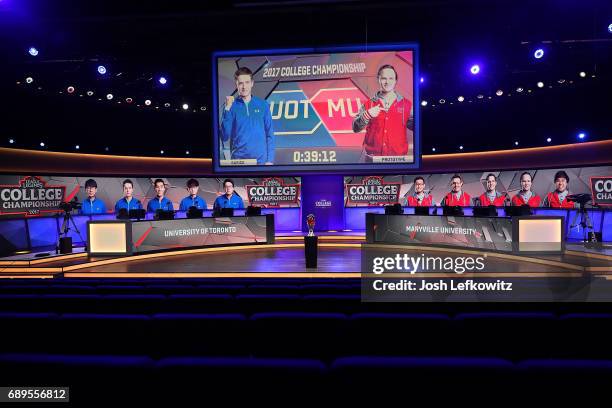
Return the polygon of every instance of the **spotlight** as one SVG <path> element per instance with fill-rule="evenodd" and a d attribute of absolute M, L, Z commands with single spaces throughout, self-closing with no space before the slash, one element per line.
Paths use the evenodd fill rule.
<path fill-rule="evenodd" d="M 463 145 L 460 145 L 459 148 L 459 150 L 463 150 L 464 149 Z"/>
<path fill-rule="evenodd" d="M 484 97 L 484 95 L 480 94 L 478 95 L 477 96 L 478 99 L 483 99 Z"/>
<path fill-rule="evenodd" d="M 586 72 L 582 71 L 579 73 L 579 76 L 583 78 L 586 77 Z"/>
<path fill-rule="evenodd" d="M 424 77 L 420 77 L 420 82 L 421 84 L 424 83 Z"/>
<path fill-rule="evenodd" d="M 92 91 L 88 91 L 86 92 L 87 96 L 93 96 L 94 92 Z"/>
<path fill-rule="evenodd" d="M 549 144 L 552 140 L 550 137 L 546 139 L 546 140 Z"/>
<path fill-rule="evenodd" d="M 103 75 L 107 73 L 107 70 L 105 66 L 101 65 L 100 64 L 97 68 L 98 73 L 101 75 Z"/>
<path fill-rule="evenodd" d="M 188 110 L 189 109 L 189 105 L 186 103 L 185 102 L 182 106 L 183 111 L 184 110 Z"/>
<path fill-rule="evenodd" d="M 608 25 L 608 32 L 611 33 L 612 33 L 612 23 Z"/>
<path fill-rule="evenodd" d="M 161 85 L 165 85 L 167 82 L 167 81 L 166 77 L 162 76 L 160 77 L 159 77 L 158 81 Z"/>
<path fill-rule="evenodd" d="M 439 102 L 440 104 L 444 104 L 446 102 L 445 99 L 440 99 Z"/>
<path fill-rule="evenodd" d="M 27 77 L 26 79 L 26 83 L 31 84 L 33 82 L 33 78 L 31 77 Z"/>
<path fill-rule="evenodd" d="M 44 142 L 40 142 L 40 147 L 45 147 L 45 143 Z"/>
<path fill-rule="evenodd" d="M 105 147 L 105 151 L 108 152 L 109 151 L 109 147 Z"/>
<path fill-rule="evenodd" d="M 30 55 L 35 57 L 36 56 L 40 53 L 39 52 L 36 47 L 30 47 L 28 50 L 28 52 Z"/>
<path fill-rule="evenodd" d="M 470 71 L 472 75 L 477 75 L 480 71 L 480 66 L 477 64 L 471 66 Z"/>
<path fill-rule="evenodd" d="M 497 96 L 501 96 L 503 95 L 503 91 L 501 90 L 497 90 L 496 93 Z"/>
<path fill-rule="evenodd" d="M 165 102 L 164 107 L 169 108 L 171 106 L 170 103 L 166 103 Z"/>
<path fill-rule="evenodd" d="M 557 81 L 559 84 L 563 84 L 565 81 L 565 79 L 560 79 Z"/>
<path fill-rule="evenodd" d="M 190 153 L 190 151 L 188 150 L 184 153 L 187 155 L 191 154 Z"/>
<path fill-rule="evenodd" d="M 518 146 L 519 144 L 518 140 L 517 142 L 516 140 L 514 143 L 515 146 Z"/>
<path fill-rule="evenodd" d="M 434 148 L 433 146 L 432 151 L 435 152 L 436 150 L 435 146 Z"/>
<path fill-rule="evenodd" d="M 164 154 L 164 150 L 161 150 L 160 153 L 161 154 L 163 155 Z"/>
<path fill-rule="evenodd" d="M 537 85 L 538 88 L 542 88 L 544 87 L 544 83 L 542 82 L 538 82 Z"/>
<path fill-rule="evenodd" d="M 110 93 L 106 95 L 107 100 L 111 100 L 113 99 L 113 95 L 114 94 Z"/>
<path fill-rule="evenodd" d="M 205 106 L 203 106 L 199 109 L 202 111 L 206 111 L 207 109 L 207 107 Z"/>
<path fill-rule="evenodd" d="M 80 145 L 76 145 L 75 148 L 77 150 L 81 149 L 80 148 Z"/>
<path fill-rule="evenodd" d="M 145 100 L 144 104 L 147 106 L 150 106 L 151 104 L 151 100 L 147 100 L 149 99 Z"/>
<path fill-rule="evenodd" d="M 456 99 L 460 102 L 462 102 L 466 99 L 462 96 L 460 96 Z"/>
<path fill-rule="evenodd" d="M 14 144 L 15 143 L 14 139 L 9 139 L 9 144 Z"/>
<path fill-rule="evenodd" d="M 586 135 L 584 132 L 580 132 L 578 135 L 578 139 L 583 140 L 585 139 Z"/>
<path fill-rule="evenodd" d="M 523 92 L 524 89 L 522 87 L 518 87 L 516 90 L 516 92 L 520 93 Z"/>
<path fill-rule="evenodd" d="M 541 59 L 544 55 L 544 50 L 542 48 L 538 48 L 540 49 L 535 50 L 534 54 L 534 58 L 539 59 Z"/>
<path fill-rule="evenodd" d="M 67 86 L 67 92 L 70 94 L 74 93 L 75 89 L 73 86 L 69 86 L 68 88 Z"/>
<path fill-rule="evenodd" d="M 421 106 L 427 106 L 428 102 L 425 100 L 424 99 L 421 103 Z"/>
<path fill-rule="evenodd" d="M 129 97 L 125 99 L 126 103 L 131 104 L 133 101 L 133 99 Z"/>

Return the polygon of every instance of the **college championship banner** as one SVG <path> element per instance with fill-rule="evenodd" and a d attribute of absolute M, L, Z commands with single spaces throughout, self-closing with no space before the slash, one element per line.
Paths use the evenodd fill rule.
<path fill-rule="evenodd" d="M 123 197 L 123 180 L 130 179 L 133 185 L 133 196 L 140 201 L 146 210 L 149 201 L 156 196 L 154 181 L 159 178 L 165 183 L 165 196 L 172 202 L 174 210 L 180 210 L 181 200 L 189 195 L 186 182 L 191 178 L 138 177 L 55 176 L 31 175 L 0 175 L 0 217 L 40 216 L 63 211 L 61 204 L 75 199 L 81 203 L 88 198 L 85 186 L 88 179 L 93 179 L 97 185 L 95 197 L 103 202 L 107 213 L 114 213 L 115 204 Z M 250 205 L 276 208 L 301 207 L 301 177 L 275 177 L 273 178 L 233 178 L 235 192 L 242 200 L 245 208 Z M 212 210 L 216 198 L 224 193 L 223 183 L 226 178 L 194 178 L 199 183 L 197 194 L 206 202 L 206 209 Z"/>
<path fill-rule="evenodd" d="M 165 220 L 161 221 L 144 221 L 131 223 L 132 253 L 138 253 L 176 248 L 211 246 L 221 245 L 266 243 L 273 242 L 273 223 L 271 214 L 266 216 L 205 218 Z"/>
<path fill-rule="evenodd" d="M 367 228 L 368 235 L 365 240 L 369 243 L 438 245 L 512 252 L 512 220 L 508 218 L 490 218 L 451 216 L 413 216 L 374 214 L 370 213 L 366 215 L 366 225 L 372 225 L 372 228 Z"/>
<path fill-rule="evenodd" d="M 612 205 L 612 166 L 599 166 L 597 167 L 511 170 L 507 171 L 481 171 L 483 172 L 405 175 L 365 176 L 348 176 L 344 178 L 345 189 L 344 198 L 345 207 L 362 207 L 391 205 L 399 202 L 403 206 L 408 206 L 408 198 L 415 194 L 414 180 L 418 175 L 424 179 L 424 193 L 433 197 L 432 205 L 438 205 L 451 190 L 451 178 L 456 174 L 460 175 L 463 183 L 462 190 L 470 196 L 469 205 L 476 206 L 481 205 L 479 199 L 485 193 L 487 185 L 487 179 L 490 174 L 495 176 L 495 191 L 502 197 L 503 205 L 511 205 L 512 198 L 518 194 L 523 187 L 520 177 L 527 172 L 531 178 L 530 191 L 539 197 L 543 203 L 547 195 L 556 189 L 554 177 L 558 171 L 563 171 L 570 177 L 566 187 L 570 194 L 592 194 L 593 199 L 589 206 L 601 206 Z"/>

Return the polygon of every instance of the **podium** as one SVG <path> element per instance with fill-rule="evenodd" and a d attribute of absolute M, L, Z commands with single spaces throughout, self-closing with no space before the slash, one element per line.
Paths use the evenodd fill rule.
<path fill-rule="evenodd" d="M 305 248 L 305 252 L 306 268 L 317 268 L 318 244 L 318 236 L 305 236 L 304 239 Z"/>

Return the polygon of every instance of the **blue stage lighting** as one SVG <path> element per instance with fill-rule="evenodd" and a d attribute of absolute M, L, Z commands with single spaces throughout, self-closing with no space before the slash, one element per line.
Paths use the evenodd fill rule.
<path fill-rule="evenodd" d="M 164 85 L 168 82 L 167 81 L 166 77 L 162 76 L 160 78 L 159 76 L 158 82 L 163 85 Z"/>
<path fill-rule="evenodd" d="M 608 25 L 608 32 L 611 33 L 612 33 L 612 23 Z"/>
<path fill-rule="evenodd" d="M 579 132 L 577 136 L 579 140 L 584 140 L 586 137 L 586 133 L 582 132 Z"/>
<path fill-rule="evenodd" d="M 107 73 L 107 70 L 105 66 L 101 65 L 97 67 L 97 70 L 99 74 L 103 75 Z"/>
<path fill-rule="evenodd" d="M 541 59 L 544 55 L 544 50 L 542 48 L 538 48 L 540 49 L 535 50 L 534 54 L 534 58 L 539 59 Z"/>
<path fill-rule="evenodd" d="M 28 49 L 28 53 L 32 56 L 36 56 L 40 53 L 39 52 L 36 47 L 31 47 Z"/>
<path fill-rule="evenodd" d="M 480 66 L 477 64 L 473 65 L 472 65 L 470 69 L 471 74 L 476 75 L 480 72 Z"/>

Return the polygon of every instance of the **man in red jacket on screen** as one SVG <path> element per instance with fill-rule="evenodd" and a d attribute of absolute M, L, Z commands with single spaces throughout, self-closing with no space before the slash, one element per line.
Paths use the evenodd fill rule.
<path fill-rule="evenodd" d="M 544 207 L 561 208 L 574 208 L 578 206 L 577 203 L 568 201 L 566 197 L 570 194 L 568 188 L 569 181 L 569 177 L 566 172 L 561 170 L 556 173 L 554 179 L 554 183 L 556 188 L 555 191 L 548 193 L 544 201 L 543 205 Z"/>
<path fill-rule="evenodd" d="M 432 196 L 425 192 L 425 181 L 423 177 L 417 176 L 414 180 L 414 193 L 411 195 L 406 197 L 407 205 L 413 207 L 423 207 L 432 206 L 433 204 Z"/>
<path fill-rule="evenodd" d="M 512 198 L 511 202 L 513 206 L 522 206 L 526 205 L 530 207 L 539 207 L 541 204 L 541 197 L 531 191 L 532 183 L 532 175 L 528 172 L 523 172 L 520 177 L 521 190 Z"/>
<path fill-rule="evenodd" d="M 409 136 L 413 133 L 414 122 L 412 114 L 412 102 L 394 90 L 398 79 L 397 72 L 393 66 L 388 64 L 380 67 L 377 74 L 380 90 L 363 105 L 353 122 L 353 130 L 356 134 L 366 128 L 366 134 L 364 138 L 361 162 L 372 162 L 374 156 L 407 156 L 409 151 Z"/>
<path fill-rule="evenodd" d="M 470 195 L 462 191 L 463 181 L 461 175 L 456 174 L 451 177 L 451 190 L 444 198 L 441 203 L 442 206 L 447 206 L 451 207 L 458 206 L 470 206 L 471 202 Z"/>
<path fill-rule="evenodd" d="M 480 206 L 490 206 L 501 207 L 505 206 L 506 195 L 496 191 L 496 185 L 497 183 L 495 174 L 489 173 L 486 178 L 486 189 L 485 193 L 480 196 L 479 199 Z"/>

